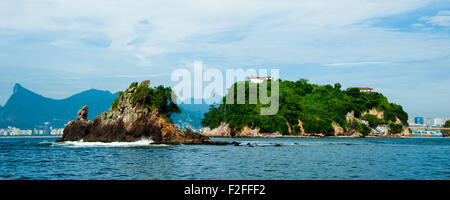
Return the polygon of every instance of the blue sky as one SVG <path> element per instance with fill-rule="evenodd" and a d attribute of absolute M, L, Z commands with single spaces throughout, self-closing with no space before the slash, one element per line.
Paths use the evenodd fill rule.
<path fill-rule="evenodd" d="M 13 84 L 18 83 L 45 96 L 60 99 L 85 90 L 93 88 L 115 92 L 126 88 L 130 82 L 148 79 L 154 84 L 175 85 L 170 79 L 171 72 L 178 68 L 191 68 L 193 61 L 201 61 L 204 65 L 224 70 L 230 68 L 279 68 L 281 79 L 294 80 L 305 78 L 316 84 L 333 84 L 339 81 L 344 87 L 357 86 L 369 86 L 387 96 L 390 100 L 403 106 L 410 116 L 450 117 L 450 20 L 450 2 L 438 0 L 356 0 L 322 1 L 313 0 L 301 1 L 266 1 L 262 0 L 238 1 L 147 1 L 37 1 L 8 0 L 0 2 L 0 105 L 4 105 L 12 92 Z"/>

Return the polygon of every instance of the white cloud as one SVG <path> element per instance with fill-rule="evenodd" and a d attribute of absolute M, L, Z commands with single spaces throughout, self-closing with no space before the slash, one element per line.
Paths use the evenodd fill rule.
<path fill-rule="evenodd" d="M 371 19 L 389 16 L 410 11 L 426 5 L 427 1 L 421 0 L 401 0 L 397 1 L 385 0 L 374 1 L 370 0 L 322 1 L 311 0 L 301 1 L 263 1 L 259 0 L 237 1 L 222 0 L 210 1 L 205 0 L 183 1 L 114 1 L 105 0 L 89 1 L 19 1 L 1 1 L 0 6 L 0 29 L 10 29 L 28 32 L 57 31 L 67 31 L 75 33 L 105 36 L 111 41 L 109 49 L 129 52 L 141 61 L 145 58 L 144 66 L 151 62 L 151 57 L 174 53 L 201 52 L 213 56 L 229 58 L 233 60 L 244 60 L 249 57 L 255 61 L 267 59 L 271 62 L 291 62 L 294 56 L 296 61 L 315 62 L 324 58 L 323 52 L 327 52 L 328 57 L 335 57 L 347 52 L 358 56 L 358 52 L 366 52 L 370 55 L 381 52 L 380 57 L 386 56 L 380 50 L 370 52 L 379 45 L 369 41 L 374 39 L 386 49 L 389 42 L 400 40 L 397 45 L 405 42 L 422 43 L 423 38 L 414 36 L 413 41 L 405 41 L 404 35 L 397 35 L 389 30 L 374 29 L 370 27 L 357 25 Z M 218 35 L 242 34 L 237 41 L 227 41 L 227 37 L 218 39 L 220 43 L 212 43 Z M 343 61 L 355 60 L 344 55 Z M 417 44 L 421 47 L 430 45 L 428 44 Z M 267 57 L 268 53 L 274 55 Z"/>
<path fill-rule="evenodd" d="M 450 11 L 448 10 L 440 10 L 435 16 L 429 17 L 422 17 L 421 20 L 433 25 L 440 26 L 450 26 Z"/>
<path fill-rule="evenodd" d="M 332 0 L 328 1 L 306 0 L 288 0 L 284 1 L 268 0 L 154 0 L 150 1 L 72 0 L 12 0 L 0 2 L 0 59 L 0 66 L 2 79 L 0 91 L 9 91 L 15 81 L 24 80 L 31 85 L 42 88 L 41 92 L 61 90 L 68 94 L 94 87 L 116 91 L 129 85 L 130 81 L 151 77 L 153 84 L 167 83 L 171 70 L 178 67 L 190 68 L 194 60 L 202 60 L 204 66 L 219 68 L 254 66 L 269 68 L 281 66 L 290 66 L 282 72 L 291 74 L 293 80 L 301 77 L 314 79 L 314 74 L 323 79 L 323 83 L 349 80 L 351 84 L 371 85 L 377 83 L 386 90 L 405 91 L 404 87 L 396 87 L 399 77 L 403 77 L 405 73 L 418 72 L 406 75 L 411 80 L 403 81 L 415 89 L 414 84 L 430 83 L 434 81 L 448 83 L 448 77 L 440 77 L 448 67 L 449 60 L 441 60 L 450 56 L 450 39 L 447 33 L 437 31 L 441 26 L 448 27 L 449 10 L 434 0 Z M 423 18 L 413 23 L 414 31 L 408 32 L 399 28 L 383 28 L 383 22 L 393 22 L 390 17 L 398 15 L 418 19 L 414 11 L 431 7 L 436 10 L 436 5 L 443 8 L 436 15 Z M 408 96 L 403 95 L 404 101 L 413 102 L 423 92 L 443 91 L 449 87 L 447 83 L 437 90 L 424 87 Z M 424 69 L 430 70 L 427 81 L 422 80 Z M 411 68 L 411 63 L 424 66 L 419 71 Z M 378 68 L 386 73 L 381 76 L 371 70 Z M 3 103 L 9 95 L 3 92 L 0 99 Z M 314 72 L 305 70 L 308 66 L 313 66 Z M 443 94 L 441 101 L 449 99 Z M 441 62 L 419 62 L 436 60 Z M 436 107 L 446 105 L 436 103 Z"/>
<path fill-rule="evenodd" d="M 343 67 L 360 66 L 375 65 L 384 64 L 388 62 L 353 62 L 351 63 L 333 63 L 325 64 L 322 66 L 337 67 Z"/>

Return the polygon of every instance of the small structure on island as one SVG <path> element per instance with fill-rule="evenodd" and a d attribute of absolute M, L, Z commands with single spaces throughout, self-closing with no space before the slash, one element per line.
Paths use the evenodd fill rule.
<path fill-rule="evenodd" d="M 376 129 L 377 133 L 384 136 L 388 135 L 389 131 L 389 125 L 385 124 L 379 124 L 381 125 L 377 125 Z"/>
<path fill-rule="evenodd" d="M 373 88 L 367 87 L 349 87 L 347 90 L 354 88 L 360 89 L 358 90 L 361 92 L 365 92 L 369 93 L 373 92 Z"/>
<path fill-rule="evenodd" d="M 262 77 L 256 76 L 249 76 L 249 79 L 251 83 L 262 83 L 266 80 L 270 80 L 273 78 L 270 76 L 260 76 Z"/>

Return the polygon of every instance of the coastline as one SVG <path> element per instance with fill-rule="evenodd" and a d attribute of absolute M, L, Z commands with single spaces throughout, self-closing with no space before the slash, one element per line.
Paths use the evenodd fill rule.
<path fill-rule="evenodd" d="M 450 138 L 450 137 L 435 137 L 415 136 L 372 136 L 359 137 L 345 136 L 258 136 L 254 137 L 246 136 L 233 137 L 219 136 L 209 136 L 207 137 L 214 138 Z"/>

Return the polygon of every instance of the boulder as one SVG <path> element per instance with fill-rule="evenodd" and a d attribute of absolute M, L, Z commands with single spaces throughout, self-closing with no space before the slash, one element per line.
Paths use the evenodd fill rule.
<path fill-rule="evenodd" d="M 213 129 L 211 129 L 208 127 L 202 128 L 201 130 L 201 134 L 206 136 L 213 137 L 231 137 L 231 129 L 230 129 L 228 124 L 226 123 L 222 123 L 219 125 L 220 126 Z"/>

